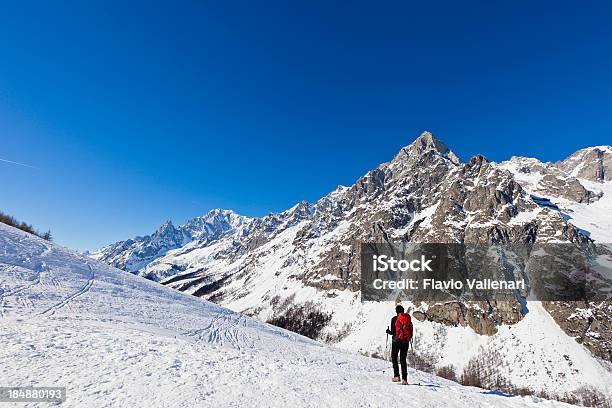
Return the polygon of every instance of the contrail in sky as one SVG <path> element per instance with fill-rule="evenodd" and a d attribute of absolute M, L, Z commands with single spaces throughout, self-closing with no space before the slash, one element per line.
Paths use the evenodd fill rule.
<path fill-rule="evenodd" d="M 36 167 L 26 164 L 13 161 L 0 158 L 0 162 L 2 162 L 10 164 L 17 165 L 34 169 L 38 169 Z"/>

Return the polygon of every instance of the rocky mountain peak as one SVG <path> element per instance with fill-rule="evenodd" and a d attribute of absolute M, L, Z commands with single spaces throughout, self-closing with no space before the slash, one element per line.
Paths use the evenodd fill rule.
<path fill-rule="evenodd" d="M 424 131 L 412 144 L 425 148 L 433 148 L 443 153 L 447 151 L 448 147 L 444 143 L 438 139 L 429 131 Z"/>
<path fill-rule="evenodd" d="M 158 236 L 162 236 L 176 233 L 177 232 L 171 220 L 167 220 L 156 230 L 155 235 Z"/>
<path fill-rule="evenodd" d="M 237 218 L 242 217 L 231 210 L 217 209 L 213 209 L 204 215 L 200 217 L 195 217 L 204 222 L 213 224 L 220 223 L 230 223 Z"/>
<path fill-rule="evenodd" d="M 312 205 L 307 201 L 305 200 L 301 200 L 300 202 L 295 205 L 285 212 L 287 215 L 302 214 L 306 215 L 306 214 L 310 213 Z"/>
<path fill-rule="evenodd" d="M 191 240 L 196 239 L 202 241 L 207 241 L 218 238 L 224 233 L 238 227 L 246 222 L 249 218 L 236 214 L 233 210 L 214 209 L 203 215 L 189 220 L 184 224 L 180 228 L 187 240 Z"/>
<path fill-rule="evenodd" d="M 458 156 L 445 144 L 428 131 L 425 131 L 411 144 L 401 150 L 400 155 L 404 152 L 413 155 L 421 155 L 429 152 L 433 152 L 451 161 L 452 163 L 457 164 L 461 162 Z"/>
<path fill-rule="evenodd" d="M 491 162 L 484 156 L 479 154 L 472 157 L 469 162 L 469 165 L 479 167 L 483 165 L 489 164 Z"/>

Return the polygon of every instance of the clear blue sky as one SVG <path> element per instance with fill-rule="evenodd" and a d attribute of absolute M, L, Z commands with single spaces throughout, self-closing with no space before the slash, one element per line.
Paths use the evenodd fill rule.
<path fill-rule="evenodd" d="M 503 160 L 516 153 L 555 161 L 586 145 L 612 144 L 612 7 L 610 2 L 391 2 L 347 3 L 222 1 L 185 3 L 89 2 L 3 3 L 0 20 L 0 159 L 28 164 L 35 168 L 0 162 L 2 182 L 0 209 L 54 234 L 57 242 L 79 249 L 90 249 L 139 234 L 150 233 L 167 218 L 179 223 L 216 207 L 229 208 L 252 217 L 283 210 L 303 199 L 314 201 L 340 184 L 348 185 L 381 162 L 386 161 L 425 129 L 431 130 L 465 160 L 479 152 L 493 160 Z"/>

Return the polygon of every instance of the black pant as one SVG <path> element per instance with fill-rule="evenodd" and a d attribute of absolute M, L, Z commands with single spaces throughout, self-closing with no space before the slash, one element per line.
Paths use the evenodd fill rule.
<path fill-rule="evenodd" d="M 392 360 L 394 373 L 394 377 L 399 377 L 398 353 L 399 353 L 402 375 L 402 379 L 407 381 L 407 365 L 406 361 L 409 344 L 409 342 L 403 341 L 392 342 Z"/>

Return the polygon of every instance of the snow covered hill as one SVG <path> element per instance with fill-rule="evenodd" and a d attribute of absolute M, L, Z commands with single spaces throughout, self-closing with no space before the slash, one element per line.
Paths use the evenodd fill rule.
<path fill-rule="evenodd" d="M 67 402 L 61 406 L 78 407 L 142 407 L 155 406 L 178 407 L 209 406 L 335 406 L 480 407 L 550 407 L 563 405 L 533 397 L 511 397 L 457 384 L 434 376 L 410 370 L 411 381 L 420 385 L 403 386 L 390 383 L 389 363 L 354 354 L 324 345 L 114 268 L 0 223 L 0 386 L 67 386 Z"/>

